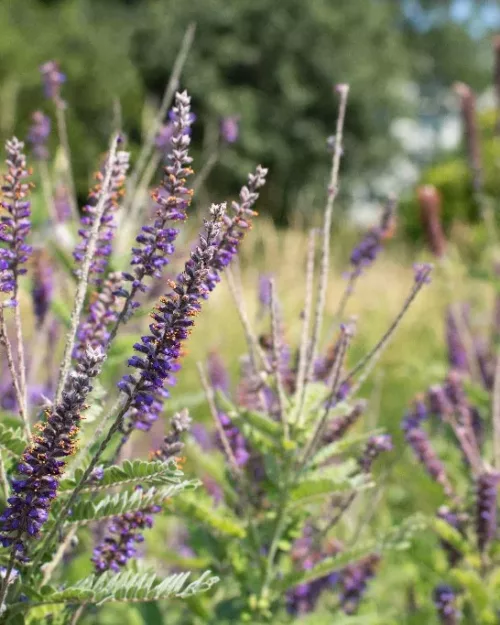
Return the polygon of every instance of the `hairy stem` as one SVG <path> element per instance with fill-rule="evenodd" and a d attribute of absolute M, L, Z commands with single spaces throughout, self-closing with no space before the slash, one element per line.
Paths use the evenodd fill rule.
<path fill-rule="evenodd" d="M 101 219 L 104 212 L 109 193 L 112 175 L 113 165 L 116 153 L 118 140 L 118 135 L 115 135 L 111 142 L 106 168 L 106 174 L 103 182 L 99 199 L 95 211 L 95 216 L 90 233 L 75 296 L 75 300 L 71 316 L 71 322 L 70 329 L 67 335 L 65 349 L 59 375 L 58 383 L 55 398 L 55 404 L 60 402 L 62 394 L 70 368 L 76 335 L 87 291 L 90 268 L 95 251 L 101 223 Z"/>
<path fill-rule="evenodd" d="M 66 176 L 69 189 L 69 196 L 72 215 L 76 222 L 78 219 L 78 212 L 76 190 L 72 168 L 71 157 L 67 128 L 65 110 L 65 103 L 61 101 L 57 101 L 55 106 L 59 140 L 64 153 L 66 169 Z"/>
<path fill-rule="evenodd" d="M 337 121 L 334 150 L 326 205 L 322 232 L 323 238 L 321 262 L 317 298 L 310 352 L 307 380 L 311 379 L 323 322 L 330 260 L 330 247 L 331 227 L 334 202 L 338 192 L 338 183 L 340 163 L 342 152 L 343 131 L 347 101 L 349 89 L 347 85 L 343 85 L 340 89 L 340 101 Z"/>

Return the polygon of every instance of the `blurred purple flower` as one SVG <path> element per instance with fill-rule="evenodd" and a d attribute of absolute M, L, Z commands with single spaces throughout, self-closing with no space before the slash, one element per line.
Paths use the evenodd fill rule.
<path fill-rule="evenodd" d="M 34 158 L 38 160 L 47 160 L 49 156 L 47 145 L 47 141 L 50 134 L 51 126 L 50 119 L 40 111 L 35 111 L 32 116 L 32 124 L 29 129 L 27 139 L 32 148 Z"/>

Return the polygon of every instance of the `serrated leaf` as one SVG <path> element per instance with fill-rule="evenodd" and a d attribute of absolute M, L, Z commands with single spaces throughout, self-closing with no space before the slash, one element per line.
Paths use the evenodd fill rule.
<path fill-rule="evenodd" d="M 98 576 L 92 575 L 72 586 L 53 593 L 44 598 L 43 604 L 81 604 L 86 603 L 101 605 L 107 602 L 145 602 L 161 600 L 173 597 L 186 598 L 208 590 L 220 580 L 207 571 L 196 580 L 187 584 L 190 572 L 178 573 L 163 579 L 157 578 L 153 572 L 122 572 L 118 573 L 108 572 Z"/>
<path fill-rule="evenodd" d="M 118 486 L 127 486 L 136 483 L 142 483 L 148 486 L 157 486 L 165 484 L 179 484 L 183 476 L 183 472 L 177 469 L 173 461 L 167 462 L 158 460 L 154 461 L 134 460 L 133 461 L 125 460 L 122 464 L 109 467 L 104 469 L 103 477 L 99 480 L 86 487 L 83 492 L 91 490 L 93 491 L 105 489 Z M 82 478 L 84 472 L 83 469 L 76 469 L 74 477 L 62 480 L 60 487 L 61 491 L 73 490 Z"/>
<path fill-rule="evenodd" d="M 118 493 L 111 495 L 102 495 L 96 494 L 82 495 L 76 503 L 72 506 L 70 515 L 65 519 L 65 524 L 82 524 L 144 509 L 152 505 L 160 505 L 168 499 L 189 488 L 194 488 L 200 484 L 197 480 L 187 481 L 161 488 L 152 488 L 146 491 L 138 490 Z M 62 503 L 56 502 L 51 511 L 51 518 L 57 518 Z"/>
<path fill-rule="evenodd" d="M 230 518 L 227 510 L 222 514 L 215 513 L 213 509 L 206 506 L 191 498 L 189 499 L 183 497 L 174 501 L 173 508 L 175 512 L 193 520 L 208 526 L 224 535 L 242 538 L 246 537 L 246 529 L 234 518 Z"/>
<path fill-rule="evenodd" d="M 21 456 L 27 445 L 27 443 L 23 437 L 20 430 L 8 427 L 2 423 L 0 423 L 0 447 L 17 456 Z"/>

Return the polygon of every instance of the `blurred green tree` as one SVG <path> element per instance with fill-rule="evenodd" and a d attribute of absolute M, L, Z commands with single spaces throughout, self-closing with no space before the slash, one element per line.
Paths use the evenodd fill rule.
<path fill-rule="evenodd" d="M 278 220 L 283 221 L 287 211 L 294 208 L 298 192 L 304 190 L 305 180 L 313 180 L 307 202 L 314 203 L 314 190 L 323 187 L 327 166 L 326 137 L 334 132 L 336 105 L 333 87 L 336 82 L 349 82 L 351 90 L 346 132 L 344 186 L 348 187 L 348 176 L 371 178 L 383 169 L 396 148 L 389 132 L 390 122 L 403 110 L 409 114 L 404 88 L 411 81 L 447 84 L 452 78 L 465 78 L 476 87 L 483 83 L 488 69 L 475 52 L 483 45 L 469 33 L 466 25 L 436 19 L 436 5 L 420 3 L 419 14 L 411 13 L 405 0 L 343 1 L 265 0 L 192 0 L 185 2 L 166 0 L 27 0 L 0 3 L 0 133 L 11 131 L 11 112 L 15 110 L 14 128 L 21 136 L 25 134 L 30 111 L 43 104 L 38 72 L 39 63 L 51 58 L 58 60 L 69 78 L 64 88 L 69 107 L 71 138 L 79 191 L 84 195 L 90 170 L 104 147 L 113 122 L 113 102 L 121 102 L 124 128 L 134 147 L 141 141 L 144 95 L 161 95 L 187 24 L 193 21 L 198 25 L 196 39 L 181 82 L 192 92 L 200 119 L 194 137 L 199 148 L 206 146 L 223 116 L 240 115 L 241 130 L 238 142 L 223 152 L 208 184 L 220 193 L 232 192 L 257 160 L 271 168 L 270 183 L 263 203 Z M 422 16 L 431 18 L 430 26 L 423 23 Z"/>

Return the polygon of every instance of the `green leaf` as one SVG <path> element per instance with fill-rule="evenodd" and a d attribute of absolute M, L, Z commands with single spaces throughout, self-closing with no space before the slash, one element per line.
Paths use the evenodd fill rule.
<path fill-rule="evenodd" d="M 92 575 L 71 586 L 46 596 L 41 604 L 81 604 L 86 603 L 101 605 L 107 602 L 146 602 L 166 599 L 171 597 L 186 598 L 208 590 L 219 580 L 207 571 L 200 576 L 196 581 L 186 584 L 191 573 L 187 572 L 172 575 L 164 579 L 158 579 L 154 572 L 122 572 L 118 573 L 108 572 L 98 576 Z"/>
<path fill-rule="evenodd" d="M 272 420 L 264 414 L 256 411 L 244 410 L 239 410 L 220 390 L 216 390 L 216 396 L 217 404 L 220 409 L 227 413 L 230 418 L 238 425 L 243 423 L 247 423 L 261 433 L 274 439 L 279 439 L 281 436 L 281 428 L 280 424 Z"/>
<path fill-rule="evenodd" d="M 354 446 L 356 446 L 365 441 L 370 437 L 384 432 L 383 428 L 366 432 L 365 432 L 344 437 L 340 440 L 324 446 L 314 455 L 310 462 L 310 466 L 320 466 L 335 456 L 337 456 L 345 452 Z"/>
<path fill-rule="evenodd" d="M 451 545 L 461 553 L 465 555 L 470 553 L 470 545 L 466 539 L 459 531 L 444 520 L 436 517 L 433 521 L 433 526 L 435 531 L 441 540 L 445 541 Z"/>
<path fill-rule="evenodd" d="M 21 456 L 27 445 L 27 443 L 23 437 L 20 430 L 10 428 L 1 423 L 0 424 L 0 447 L 17 456 Z"/>
<path fill-rule="evenodd" d="M 224 535 L 242 538 L 246 537 L 246 531 L 236 518 L 230 518 L 228 509 L 222 514 L 215 513 L 213 509 L 206 506 L 197 501 L 192 498 L 188 499 L 184 497 L 174 501 L 173 508 L 175 512 L 200 523 L 208 526 L 212 529 Z"/>
<path fill-rule="evenodd" d="M 140 510 L 153 505 L 161 505 L 167 499 L 187 489 L 198 487 L 199 481 L 186 481 L 161 488 L 152 488 L 146 491 L 138 490 L 107 495 L 92 494 L 81 496 L 71 509 L 71 513 L 65 520 L 66 524 L 82 524 Z M 57 519 L 62 503 L 56 501 L 51 511 L 51 516 Z"/>
<path fill-rule="evenodd" d="M 364 476 L 359 476 L 353 475 L 353 470 L 355 466 L 354 459 L 350 460 L 338 465 L 333 465 L 321 470 L 311 473 L 298 484 L 291 492 L 291 500 L 296 503 L 302 502 L 319 497 L 324 497 L 330 494 L 346 491 L 360 490 L 371 486 L 371 483 L 367 482 Z"/>
<path fill-rule="evenodd" d="M 278 581 L 277 588 L 279 591 L 284 592 L 298 585 L 314 581 L 344 568 L 351 563 L 358 561 L 376 550 L 376 543 L 372 541 L 363 545 L 352 548 L 332 557 L 326 558 L 314 567 L 308 570 L 295 572 L 286 576 L 282 580 Z"/>
<path fill-rule="evenodd" d="M 167 484 L 179 484 L 183 476 L 183 472 L 177 469 L 174 461 L 167 462 L 159 460 L 152 461 L 136 460 L 131 461 L 127 460 L 120 465 L 115 465 L 104 469 L 103 478 L 85 488 L 83 492 L 88 491 L 96 491 L 118 486 L 125 486 L 137 483 L 143 483 L 149 486 L 157 486 Z M 76 469 L 74 477 L 63 479 L 59 488 L 63 491 L 73 490 L 80 481 L 84 473 L 83 469 Z"/>

